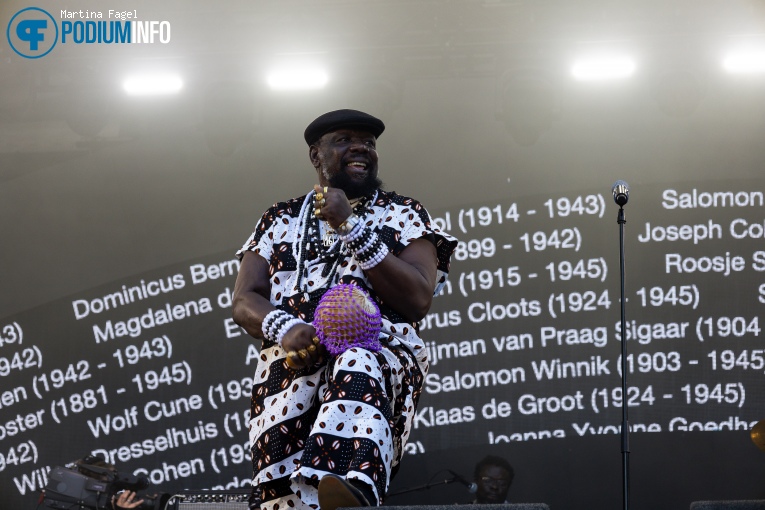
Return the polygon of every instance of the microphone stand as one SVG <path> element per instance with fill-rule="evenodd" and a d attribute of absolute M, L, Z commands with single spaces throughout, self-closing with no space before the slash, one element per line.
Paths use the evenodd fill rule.
<path fill-rule="evenodd" d="M 624 225 L 626 222 L 623 207 L 620 206 L 617 219 L 619 226 L 620 258 L 620 293 L 621 316 L 621 360 L 622 406 L 621 441 L 622 463 L 623 495 L 623 510 L 628 510 L 629 506 L 629 434 L 627 380 L 627 350 L 626 327 L 625 304 L 625 268 L 624 245 Z"/>
<path fill-rule="evenodd" d="M 409 493 L 417 491 L 426 490 L 430 489 L 430 488 L 454 483 L 458 481 L 455 477 L 451 479 L 446 479 L 442 481 L 421 485 L 391 493 L 386 495 L 386 499 L 391 497 Z"/>

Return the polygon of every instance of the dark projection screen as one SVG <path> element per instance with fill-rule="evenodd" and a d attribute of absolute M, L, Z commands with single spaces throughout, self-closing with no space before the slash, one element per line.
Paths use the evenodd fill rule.
<path fill-rule="evenodd" d="M 141 20 L 167 21 L 173 29 L 168 43 L 136 45 L 62 44 L 40 59 L 23 58 L 3 42 L 0 68 L 0 222 L 3 244 L 0 272 L 0 509 L 33 509 L 54 468 L 91 454 L 101 455 L 123 474 L 147 477 L 154 491 L 247 488 L 251 472 L 247 434 L 250 388 L 261 345 L 231 320 L 231 296 L 239 264 L 234 255 L 271 203 L 303 194 L 316 182 L 301 132 L 314 117 L 333 108 L 359 108 L 382 118 L 388 126 L 378 143 L 384 187 L 423 201 L 437 226 L 460 239 L 447 285 L 419 326 L 432 361 L 407 451 L 386 505 L 471 503 L 473 496 L 447 470 L 471 480 L 474 464 L 488 453 L 507 457 L 517 473 L 508 497 L 511 502 L 544 502 L 554 509 L 612 509 L 622 501 L 621 403 L 626 399 L 629 416 L 631 497 L 636 508 L 687 508 L 693 500 L 765 499 L 765 454 L 753 444 L 749 432 L 765 415 L 763 316 L 765 300 L 765 76 L 726 74 L 718 59 L 732 37 L 743 34 L 757 43 L 765 30 L 765 11 L 755 2 L 584 2 L 576 8 L 563 2 L 225 2 L 124 2 L 117 7 Z M 602 41 L 640 56 L 630 79 L 592 83 L 571 78 L 568 60 L 576 51 Z M 278 92 L 268 88 L 264 77 L 272 63 L 297 56 L 325 64 L 332 77 L 323 90 Z M 185 78 L 177 96 L 125 97 L 119 81 L 129 70 L 173 70 Z M 621 335 L 619 228 L 611 186 L 622 178 L 631 186 L 624 216 L 626 338 Z M 112 6 L 90 1 L 64 7 L 53 1 L 38 3 L 61 27 L 67 12 L 108 13 Z M 30 6 L 16 0 L 0 6 L 3 23 Z M 626 341 L 627 395 L 621 394 L 622 341 Z"/>

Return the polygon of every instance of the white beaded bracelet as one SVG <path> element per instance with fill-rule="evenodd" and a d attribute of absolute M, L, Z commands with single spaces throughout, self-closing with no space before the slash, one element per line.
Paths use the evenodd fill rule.
<path fill-rule="evenodd" d="M 272 341 L 276 342 L 276 335 L 277 331 L 274 329 L 277 324 L 283 323 L 284 316 L 290 316 L 290 314 L 280 309 L 275 309 L 267 314 L 262 323 L 262 327 L 261 329 L 264 337 Z"/>
<path fill-rule="evenodd" d="M 368 270 L 374 267 L 384 260 L 388 253 L 388 248 L 384 243 L 380 243 L 380 247 L 377 251 L 372 258 L 364 262 L 359 261 L 359 265 L 362 270 Z"/>
<path fill-rule="evenodd" d="M 294 326 L 300 323 L 304 323 L 305 322 L 298 318 L 293 318 L 285 323 L 279 330 L 277 337 L 277 343 L 281 346 L 284 335 Z"/>
<path fill-rule="evenodd" d="M 375 242 L 379 239 L 377 233 L 372 232 L 367 243 L 364 245 L 359 247 L 355 252 L 356 256 L 363 256 L 369 249 L 373 247 Z"/>
<path fill-rule="evenodd" d="M 360 221 L 355 224 L 350 232 L 346 234 L 338 234 L 340 239 L 345 243 L 349 243 L 356 240 L 361 236 L 366 226 Z"/>
<path fill-rule="evenodd" d="M 280 315 L 273 323 L 272 327 L 270 331 L 271 337 L 274 341 L 277 341 L 278 332 L 282 327 L 285 324 L 293 318 L 291 315 L 285 312 L 285 313 Z"/>
<path fill-rule="evenodd" d="M 265 338 L 269 338 L 269 330 L 273 322 L 279 314 L 280 310 L 276 309 L 268 313 L 263 320 L 261 326 L 262 333 Z"/>

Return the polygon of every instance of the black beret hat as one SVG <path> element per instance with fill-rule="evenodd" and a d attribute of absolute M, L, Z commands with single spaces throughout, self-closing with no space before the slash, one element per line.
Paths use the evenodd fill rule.
<path fill-rule="evenodd" d="M 320 116 L 308 125 L 304 133 L 304 138 L 308 145 L 314 144 L 322 135 L 339 129 L 348 128 L 353 128 L 362 129 L 371 133 L 377 138 L 381 135 L 385 128 L 384 124 L 381 120 L 366 113 L 360 111 L 348 109 L 343 109 L 326 113 Z"/>

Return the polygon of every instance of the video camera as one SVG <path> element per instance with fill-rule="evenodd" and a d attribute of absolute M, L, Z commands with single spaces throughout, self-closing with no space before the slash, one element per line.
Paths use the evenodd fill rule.
<path fill-rule="evenodd" d="M 138 492 L 148 488 L 150 484 L 147 478 L 121 474 L 112 466 L 105 463 L 103 458 L 89 456 L 66 467 L 56 466 L 50 471 L 44 493 L 43 503 L 46 507 L 58 510 L 71 510 L 85 508 L 96 510 L 119 510 L 118 506 L 112 504 L 113 496 L 123 490 Z M 135 508 L 139 510 L 163 510 L 170 498 L 169 493 L 153 494 L 138 494 L 138 499 L 143 499 L 143 503 Z"/>

